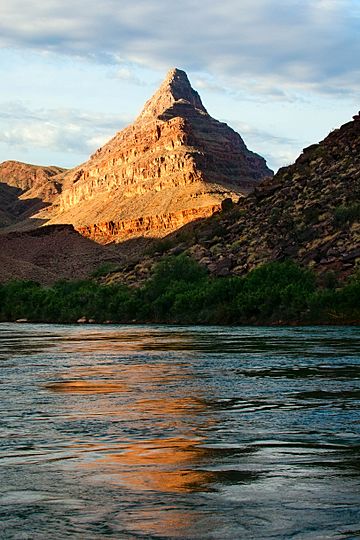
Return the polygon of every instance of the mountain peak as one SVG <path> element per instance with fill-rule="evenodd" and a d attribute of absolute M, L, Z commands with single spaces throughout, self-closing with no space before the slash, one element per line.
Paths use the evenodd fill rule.
<path fill-rule="evenodd" d="M 208 216 L 219 209 L 223 200 L 229 198 L 235 200 L 253 190 L 262 178 L 271 174 L 264 159 L 248 150 L 242 138 L 227 125 L 211 117 L 206 111 L 197 92 L 192 88 L 185 72 L 178 69 L 171 69 L 136 121 L 118 133 L 86 162 L 62 176 L 62 192 L 50 218 L 51 223 L 72 223 L 84 235 L 102 242 L 120 241 L 133 237 L 146 236 L 161 237 L 193 220 Z M 50 212 L 45 208 L 42 215 L 37 214 L 37 219 L 49 219 Z"/>
<path fill-rule="evenodd" d="M 186 72 L 177 68 L 171 68 L 168 72 L 162 84 L 152 97 L 146 102 L 143 110 L 138 119 L 143 120 L 147 118 L 160 117 L 169 109 L 176 105 L 181 105 L 190 106 L 202 113 L 207 115 L 207 112 L 198 93 L 192 88 L 188 78 Z"/>
<path fill-rule="evenodd" d="M 178 68 L 175 67 L 170 69 L 169 70 L 163 82 L 170 81 L 176 78 L 181 79 L 189 85 L 190 85 L 186 72 Z"/>

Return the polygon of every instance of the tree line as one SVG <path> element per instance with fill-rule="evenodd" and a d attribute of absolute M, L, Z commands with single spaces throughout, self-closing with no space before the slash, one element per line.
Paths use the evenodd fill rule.
<path fill-rule="evenodd" d="M 78 281 L 60 281 L 51 286 L 45 286 L 29 281 L 11 281 L 0 285 L 0 321 L 11 321 L 25 319 L 32 322 L 73 323 L 81 319 L 91 320 L 95 322 L 134 323 L 213 324 L 360 324 L 360 272 L 356 273 L 343 284 L 339 284 L 334 275 L 328 274 L 319 279 L 311 270 L 300 267 L 292 261 L 267 263 L 249 272 L 246 276 L 218 277 L 210 276 L 203 267 L 184 254 L 163 259 L 156 267 L 151 277 L 141 287 L 131 288 L 121 284 L 100 284 L 96 280 Z"/>

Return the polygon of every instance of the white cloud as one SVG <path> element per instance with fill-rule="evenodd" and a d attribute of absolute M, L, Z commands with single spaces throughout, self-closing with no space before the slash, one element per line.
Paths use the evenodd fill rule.
<path fill-rule="evenodd" d="M 115 115 L 106 115 L 98 113 L 90 113 L 74 109 L 32 109 L 20 102 L 12 102 L 0 104 L 0 117 L 2 128 L 0 135 L 0 142 L 12 148 L 24 149 L 29 148 L 41 148 L 61 153 L 80 154 L 87 156 L 108 140 L 129 122 L 123 118 Z"/>
<path fill-rule="evenodd" d="M 359 9 L 353 0 L 244 0 L 224 0 L 220 2 L 205 0 L 201 4 L 186 0 L 170 5 L 164 0 L 135 0 L 130 3 L 124 0 L 103 0 L 100 4 L 94 0 L 50 0 L 44 1 L 13 0 L 0 5 L 0 46 L 31 49 L 92 58 L 100 62 L 117 62 L 120 56 L 123 62 L 139 64 L 163 70 L 175 65 L 191 71 L 205 71 L 227 79 L 229 85 L 240 90 L 254 80 L 253 91 L 274 96 L 274 88 L 284 93 L 294 90 L 326 91 L 330 87 L 335 91 L 357 91 L 360 81 L 360 73 L 357 60 L 360 56 L 359 23 Z M 118 77 L 136 82 L 136 76 L 126 66 L 120 65 Z"/>
<path fill-rule="evenodd" d="M 275 171 L 280 167 L 293 163 L 299 155 L 304 147 L 309 145 L 310 141 L 299 140 L 280 134 L 275 134 L 241 121 L 226 122 L 231 125 L 235 130 L 239 132 L 247 145 L 251 150 L 256 152 L 263 156 L 267 161 L 269 167 Z"/>
<path fill-rule="evenodd" d="M 3 159 L 31 152 L 31 160 L 53 153 L 60 163 L 78 163 L 134 118 L 155 87 L 154 82 L 174 65 L 189 72 L 192 84 L 202 95 L 205 107 L 216 117 L 230 118 L 229 124 L 241 133 L 249 147 L 267 157 L 273 168 L 295 159 L 302 147 L 320 139 L 329 127 L 338 126 L 356 111 L 360 78 L 359 55 L 360 1 L 353 0 L 225 0 L 221 2 L 184 0 L 170 5 L 164 0 L 101 0 L 46 0 L 14 0 L 0 2 L 0 47 L 5 48 L 0 58 L 3 76 L 0 97 L 0 142 Z M 9 95 L 21 101 L 9 103 Z M 119 111 L 122 115 L 112 115 L 110 111 Z"/>
<path fill-rule="evenodd" d="M 142 79 L 137 75 L 136 76 L 134 67 L 130 67 L 126 65 L 123 65 L 118 68 L 113 76 L 118 79 L 125 82 L 139 86 L 146 86 L 148 85 L 147 81 Z"/>

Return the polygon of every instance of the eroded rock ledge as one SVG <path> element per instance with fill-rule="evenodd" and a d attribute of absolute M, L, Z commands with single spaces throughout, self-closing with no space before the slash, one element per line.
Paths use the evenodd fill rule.
<path fill-rule="evenodd" d="M 114 242 L 118 242 L 123 240 L 141 236 L 146 237 L 159 237 L 169 233 L 194 220 L 208 217 L 221 209 L 221 204 L 217 204 L 201 208 L 195 208 L 188 210 L 184 210 L 160 215 L 146 216 L 128 220 L 124 220 L 116 222 L 112 221 L 95 224 L 87 226 L 77 227 L 77 231 L 84 236 L 103 244 Z"/>

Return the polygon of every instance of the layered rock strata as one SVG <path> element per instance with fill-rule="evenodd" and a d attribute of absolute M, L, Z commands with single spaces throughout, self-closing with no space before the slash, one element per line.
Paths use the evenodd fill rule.
<path fill-rule="evenodd" d="M 7 226 L 28 219 L 42 208 L 50 205 L 54 203 L 61 192 L 62 186 L 60 178 L 65 169 L 53 166 L 42 166 L 32 165 L 16 161 L 6 161 L 0 164 L 0 226 Z"/>
<path fill-rule="evenodd" d="M 304 266 L 311 267 L 320 274 L 344 278 L 353 272 L 360 264 L 360 113 L 349 122 L 332 132 L 320 143 L 306 148 L 293 165 L 280 169 L 273 179 L 264 182 L 248 197 L 227 210 L 198 223 L 188 225 L 166 238 L 166 254 L 185 251 L 207 268 L 209 272 L 219 276 L 242 275 L 263 263 L 291 259 Z M 149 268 L 159 259 L 159 255 L 140 260 L 111 279 L 137 284 L 148 277 Z"/>
<path fill-rule="evenodd" d="M 199 219 L 208 217 L 212 215 L 221 208 L 221 203 L 207 207 L 195 208 L 166 214 L 149 216 L 115 222 L 111 221 L 87 226 L 81 226 L 76 229 L 84 236 L 92 239 L 99 243 L 105 244 L 114 241 L 114 237 L 119 241 L 128 239 L 134 237 L 145 237 L 149 236 L 156 237 L 172 231 L 181 227 L 190 221 L 194 221 Z"/>
<path fill-rule="evenodd" d="M 224 123 L 218 122 L 207 113 L 197 92 L 192 89 L 185 72 L 175 69 L 170 71 L 160 88 L 148 102 L 134 123 L 120 132 L 103 147 L 96 151 L 87 162 L 63 175 L 61 179 L 64 188 L 59 198 L 59 206 L 52 211 L 43 212 L 39 217 L 49 219 L 49 223 L 73 223 L 78 230 L 99 240 L 104 230 L 103 240 L 120 240 L 126 237 L 145 234 L 161 236 L 195 218 L 209 215 L 210 209 L 217 209 L 224 198 L 229 197 L 236 200 L 252 191 L 263 178 L 273 173 L 267 167 L 264 159 L 249 150 L 239 135 Z"/>

